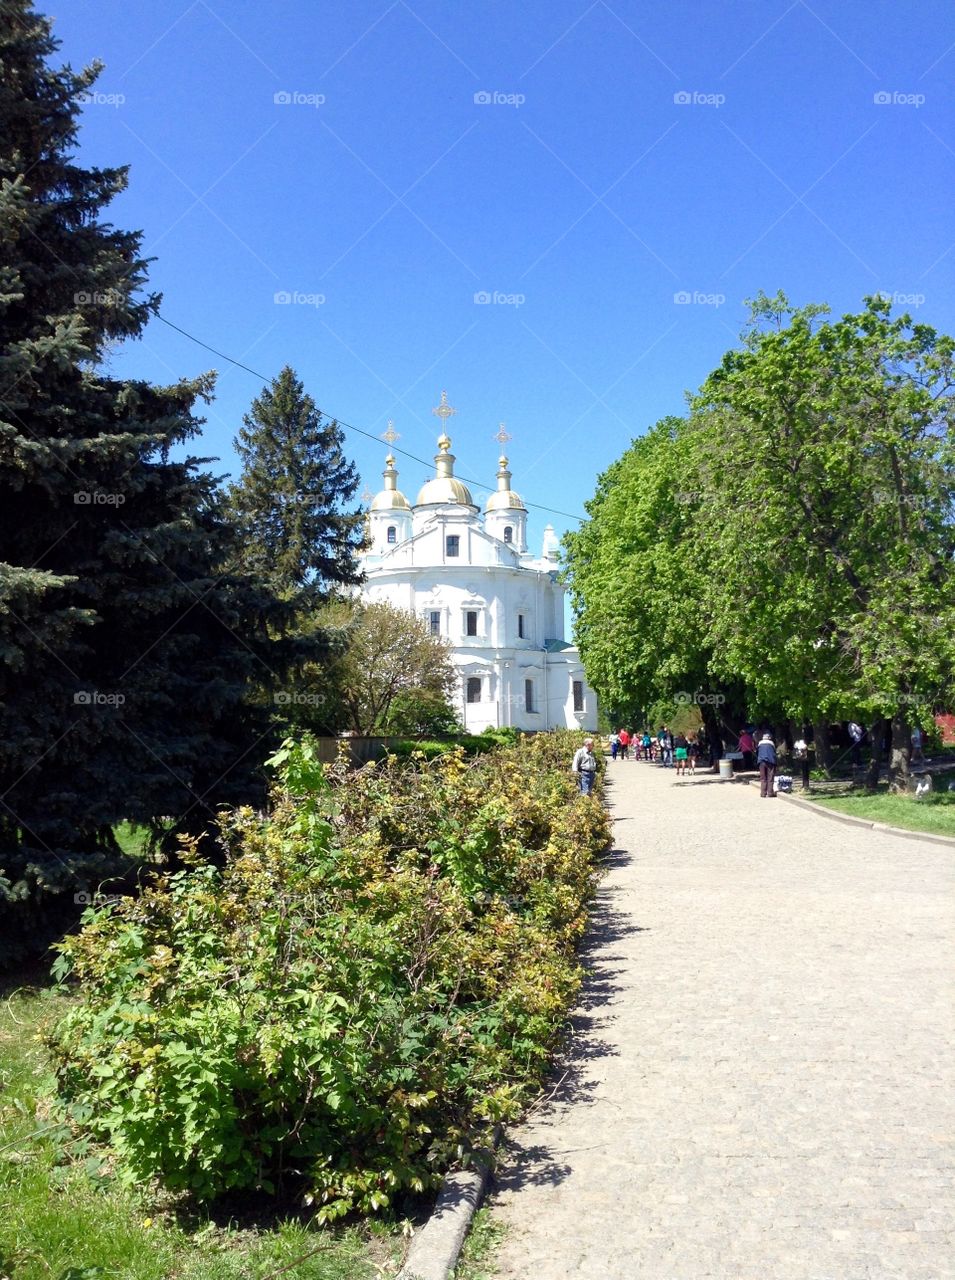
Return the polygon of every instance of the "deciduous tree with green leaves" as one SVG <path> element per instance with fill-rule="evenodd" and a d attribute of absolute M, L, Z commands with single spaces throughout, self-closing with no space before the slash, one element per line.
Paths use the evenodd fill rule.
<path fill-rule="evenodd" d="M 414 614 L 383 602 L 340 601 L 328 607 L 321 616 L 322 624 L 340 635 L 343 654 L 329 670 L 329 687 L 335 689 L 346 718 L 347 727 L 362 736 L 375 733 L 411 735 L 454 723 L 454 713 L 448 702 L 456 681 L 448 641 L 431 635 L 425 623 Z"/>
<path fill-rule="evenodd" d="M 851 716 L 868 722 L 876 742 L 890 723 L 893 743 L 892 776 L 904 771 L 910 725 L 930 723 L 933 710 L 951 697 L 955 667 L 955 430 L 953 340 L 870 297 L 862 312 L 830 322 L 825 306 L 791 307 L 784 296 L 758 296 L 741 348 L 729 352 L 692 401 L 688 418 L 658 424 L 602 476 L 586 524 L 566 538 L 567 574 L 578 616 L 577 634 L 589 676 L 603 698 L 618 706 L 644 705 L 701 686 L 737 692 L 752 717 L 824 722 Z"/>
<path fill-rule="evenodd" d="M 716 671 L 742 675 L 756 705 L 781 704 L 793 717 L 819 719 L 863 718 L 880 738 L 884 720 L 892 724 L 894 772 L 903 769 L 910 724 L 930 724 L 933 710 L 950 690 L 955 660 L 955 551 L 953 445 L 955 371 L 952 340 L 905 315 L 892 317 L 888 301 L 870 297 L 861 313 L 829 321 L 824 307 L 791 308 L 784 296 L 759 296 L 742 350 L 730 351 L 693 401 L 697 455 L 711 568 L 706 609 Z"/>

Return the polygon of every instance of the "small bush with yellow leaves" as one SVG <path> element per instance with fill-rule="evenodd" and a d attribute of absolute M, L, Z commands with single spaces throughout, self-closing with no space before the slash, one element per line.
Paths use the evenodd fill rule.
<path fill-rule="evenodd" d="M 491 1123 L 515 1116 L 543 1075 L 580 980 L 575 955 L 596 881 L 595 856 L 609 844 L 609 821 L 598 797 L 579 797 L 568 770 L 576 736 L 540 734 L 467 761 L 459 754 L 370 766 L 356 773 L 322 768 L 309 741 L 287 742 L 271 762 L 280 774 L 267 815 L 241 810 L 223 818 L 221 836 L 228 852 L 221 869 L 186 855 L 187 869 L 159 877 L 137 897 L 87 911 L 83 931 L 63 942 L 55 971 L 78 980 L 81 998 L 51 1037 L 61 1109 L 79 1129 L 109 1146 L 121 1175 L 131 1182 L 151 1180 L 206 1200 L 237 1189 L 301 1195 L 327 1220 L 349 1212 L 387 1210 L 398 1193 L 428 1189 Z"/>

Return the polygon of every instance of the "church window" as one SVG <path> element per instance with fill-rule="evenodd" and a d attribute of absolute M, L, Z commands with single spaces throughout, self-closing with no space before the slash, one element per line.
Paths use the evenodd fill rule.
<path fill-rule="evenodd" d="M 505 526 L 504 531 L 504 537 L 503 539 L 505 543 L 510 544 L 513 542 L 513 530 L 512 526 Z"/>
<path fill-rule="evenodd" d="M 583 681 L 578 680 L 573 680 L 573 708 L 574 712 L 582 712 L 584 708 Z"/>
<path fill-rule="evenodd" d="M 458 557 L 460 553 L 460 539 L 459 535 L 446 535 L 446 553 L 447 557 Z"/>
<path fill-rule="evenodd" d="M 522 639 L 526 638 L 525 614 L 519 613 L 517 618 L 518 628 L 518 637 Z"/>
<path fill-rule="evenodd" d="M 536 710 L 534 698 L 534 681 L 531 679 L 525 679 L 525 708 L 527 713 L 534 714 Z"/>
<path fill-rule="evenodd" d="M 467 687 L 466 696 L 468 704 L 480 703 L 481 699 L 481 679 L 478 677 L 469 677 L 467 680 Z"/>
<path fill-rule="evenodd" d="M 387 544 L 395 544 L 397 540 L 397 531 L 395 526 L 388 526 L 386 536 Z"/>
<path fill-rule="evenodd" d="M 429 620 L 429 628 L 431 636 L 440 636 L 441 632 L 441 614 L 439 610 L 430 611 Z"/>
<path fill-rule="evenodd" d="M 465 631 L 466 635 L 476 637 L 478 634 L 478 615 L 476 610 L 468 610 L 466 613 L 466 620 Z"/>

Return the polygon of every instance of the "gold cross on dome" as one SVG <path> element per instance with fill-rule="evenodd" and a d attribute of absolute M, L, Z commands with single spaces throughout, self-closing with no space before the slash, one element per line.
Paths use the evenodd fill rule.
<path fill-rule="evenodd" d="M 387 423 L 387 427 L 386 431 L 382 433 L 381 438 L 391 445 L 396 441 L 401 438 L 399 433 L 394 430 L 394 425 L 393 421 L 389 419 Z"/>
<path fill-rule="evenodd" d="M 447 426 L 447 419 L 456 414 L 457 410 L 448 403 L 447 392 L 442 389 L 440 404 L 432 409 L 432 414 L 442 419 L 443 426 Z"/>
<path fill-rule="evenodd" d="M 506 430 L 505 423 L 501 422 L 499 425 L 499 429 L 494 437 L 502 446 L 512 439 L 512 437 Z"/>
<path fill-rule="evenodd" d="M 371 492 L 367 486 L 361 495 L 361 500 L 366 503 L 368 503 L 372 501 L 375 495 Z"/>

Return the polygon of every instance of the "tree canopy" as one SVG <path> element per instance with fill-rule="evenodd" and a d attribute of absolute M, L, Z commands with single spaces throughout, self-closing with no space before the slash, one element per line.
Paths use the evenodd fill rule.
<path fill-rule="evenodd" d="M 287 365 L 254 401 L 234 444 L 243 465 L 239 479 L 228 490 L 230 513 L 239 533 L 239 567 L 272 584 L 281 593 L 315 605 L 335 588 L 360 582 L 356 556 L 363 542 L 362 512 L 343 509 L 358 490 L 359 474 L 343 452 L 343 435 L 336 422 L 324 420 L 293 370 Z"/>
<path fill-rule="evenodd" d="M 741 700 L 751 716 L 805 720 L 845 718 L 925 724 L 951 693 L 955 663 L 954 374 L 952 340 L 871 297 L 860 313 L 829 321 L 825 307 L 792 308 L 784 296 L 759 296 L 740 348 L 730 351 L 690 401 L 687 416 L 658 423 L 601 477 L 584 525 L 564 539 L 566 571 L 578 617 L 577 634 L 589 677 L 602 697 L 621 707 L 647 707 L 662 697 Z"/>
<path fill-rule="evenodd" d="M 0 898 L 51 884 L 76 854 L 117 849 L 112 827 L 123 818 L 152 825 L 172 816 L 182 825 L 203 828 L 219 805 L 262 795 L 257 745 L 271 719 L 246 696 L 262 672 L 281 673 L 282 598 L 246 572 L 222 570 L 235 556 L 235 531 L 226 519 L 216 479 L 187 448 L 202 426 L 196 410 L 214 391 L 211 373 L 162 386 L 112 376 L 103 359 L 111 344 L 139 335 L 158 309 L 159 297 L 147 291 L 140 233 L 118 230 L 105 220 L 106 207 L 127 186 L 126 168 L 83 168 L 72 157 L 83 100 L 100 70 L 49 66 L 57 47 L 47 20 L 35 14 L 27 0 L 6 0 L 0 39 L 0 505 Z"/>

